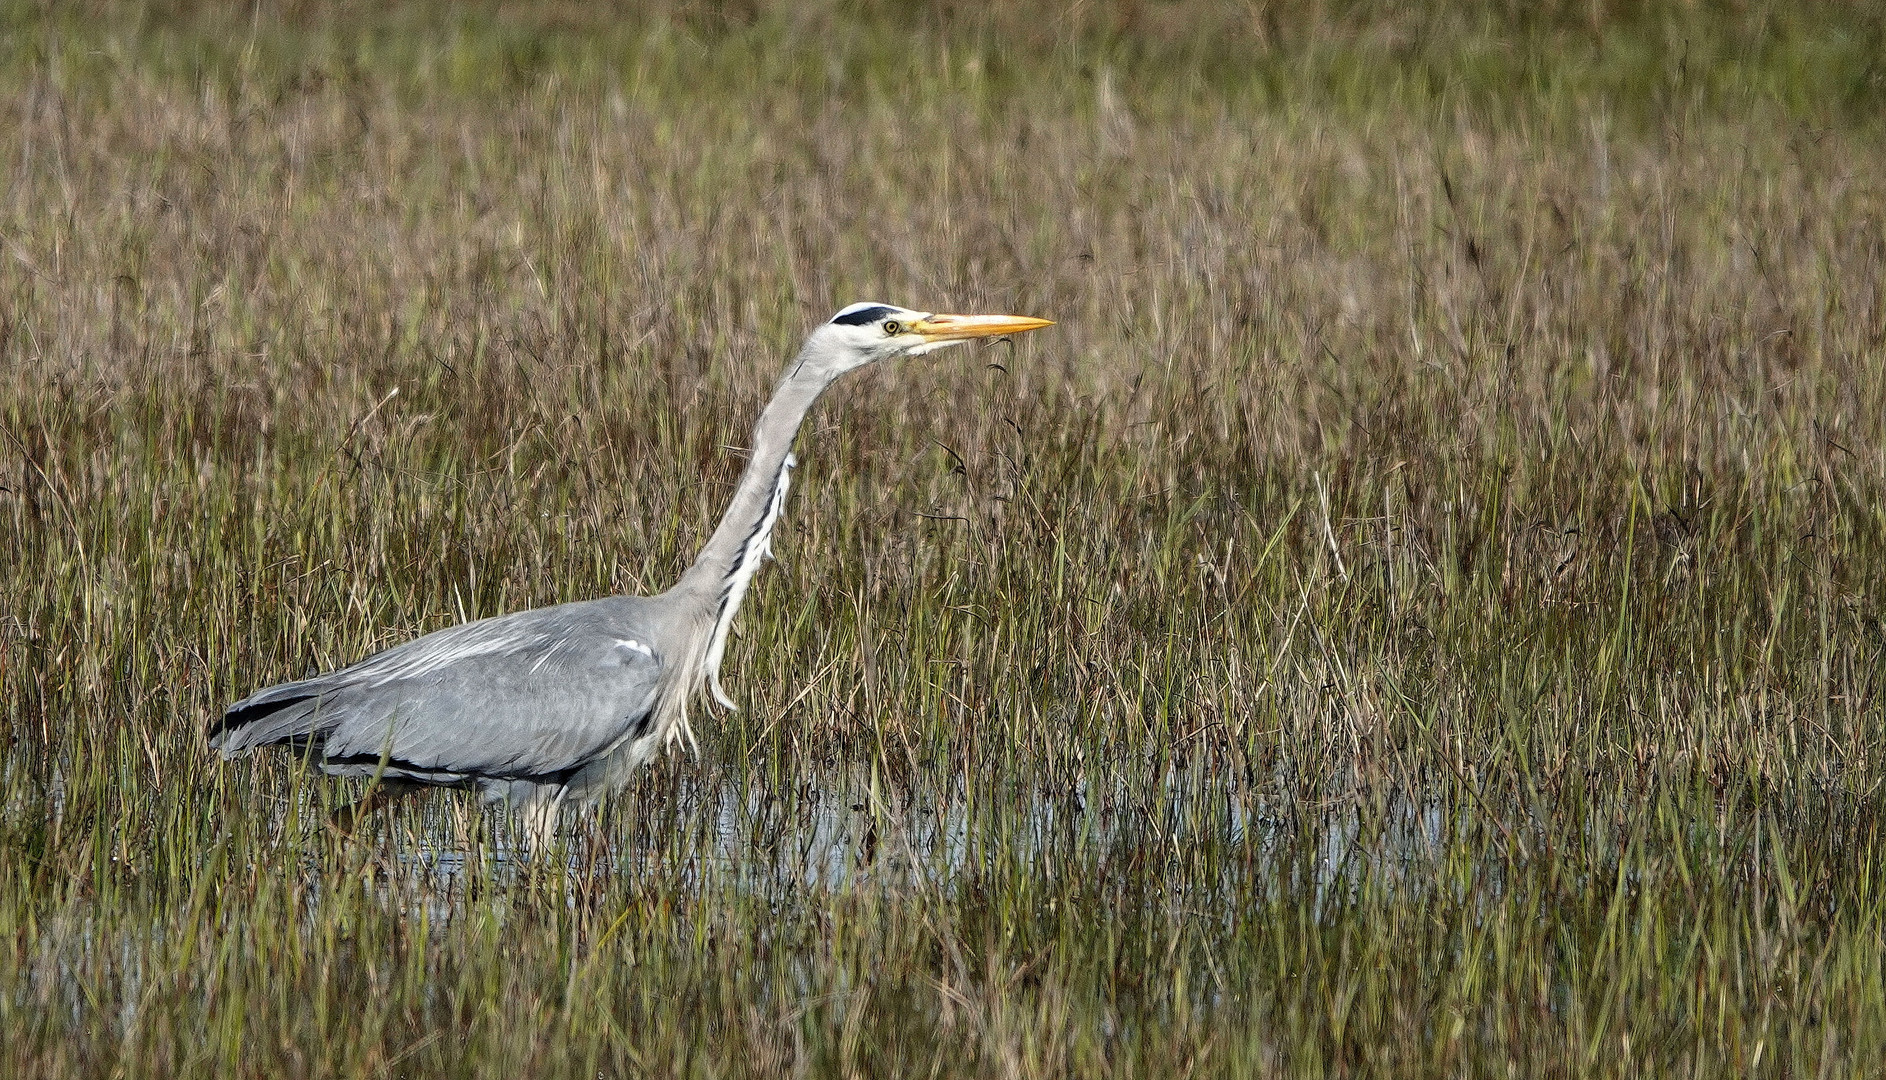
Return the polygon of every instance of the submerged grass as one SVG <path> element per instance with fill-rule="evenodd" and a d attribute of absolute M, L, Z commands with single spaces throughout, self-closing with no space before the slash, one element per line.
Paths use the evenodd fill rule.
<path fill-rule="evenodd" d="M 1880 16 L 1851 5 L 1197 4 L 935 10 L 895 4 L 682 6 L 667 10 L 7 5 L 0 43 L 0 723 L 0 1071 L 7 1075 L 1867 1075 L 1886 1054 L 1886 877 L 1881 860 L 1886 242 Z M 572 832 L 561 861 L 513 859 L 508 822 L 448 793 L 343 844 L 314 824 L 349 791 L 272 758 L 221 764 L 202 745 L 204 721 L 246 691 L 482 614 L 669 583 L 713 525 L 762 394 L 809 324 L 854 298 L 1051 316 L 1056 330 L 857 377 L 823 403 L 802 447 L 802 480 L 726 665 L 741 710 Z"/>

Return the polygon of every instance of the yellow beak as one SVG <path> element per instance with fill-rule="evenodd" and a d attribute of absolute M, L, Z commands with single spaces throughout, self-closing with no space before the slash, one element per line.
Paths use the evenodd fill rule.
<path fill-rule="evenodd" d="M 928 342 L 940 343 L 1016 334 L 1053 325 L 1052 321 L 1031 317 L 1008 315 L 970 315 L 934 314 L 910 326 L 909 332 L 921 335 Z"/>

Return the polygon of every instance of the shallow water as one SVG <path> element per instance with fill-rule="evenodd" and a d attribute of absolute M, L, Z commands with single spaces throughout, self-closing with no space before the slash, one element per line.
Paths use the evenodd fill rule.
<path fill-rule="evenodd" d="M 1366 808 L 1352 798 L 1321 809 L 1310 823 L 1263 799 L 1211 797 L 1198 776 L 1172 772 L 1151 805 L 1129 797 L 1124 785 L 1085 782 L 1069 792 L 1015 791 L 975 800 L 958 779 L 941 798 L 873 792 L 867 776 L 845 775 L 785 795 L 731 779 L 711 786 L 680 783 L 670 798 L 567 821 L 556 852 L 535 851 L 522 842 L 514 820 L 499 812 L 439 798 L 377 840 L 393 839 L 386 894 L 423 895 L 432 921 L 453 919 L 467 897 L 515 886 L 554 867 L 574 879 L 659 877 L 665 887 L 699 888 L 709 881 L 770 894 L 840 891 L 869 884 L 946 890 L 975 876 L 1020 872 L 1049 879 L 1065 874 L 1086 875 L 1136 853 L 1152 860 L 1182 859 L 1202 851 L 1216 857 L 1211 891 L 1261 892 L 1285 863 L 1297 872 L 1293 887 L 1312 885 L 1318 903 L 1346 894 L 1364 879 L 1405 889 L 1428 888 L 1444 865 L 1461 854 L 1463 824 L 1443 803 L 1402 798 Z M 648 815 L 646 823 L 623 820 L 638 810 Z"/>

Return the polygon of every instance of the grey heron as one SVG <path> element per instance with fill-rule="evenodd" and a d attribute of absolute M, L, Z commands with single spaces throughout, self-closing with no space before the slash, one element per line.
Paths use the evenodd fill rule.
<path fill-rule="evenodd" d="M 264 747 L 287 747 L 303 754 L 329 775 L 377 778 L 376 796 L 432 786 L 469 787 L 523 811 L 533 836 L 553 830 L 562 806 L 588 804 L 618 789 L 664 746 L 695 743 L 688 712 L 692 698 L 705 697 L 732 709 L 718 678 L 728 633 L 755 573 L 771 553 L 770 539 L 788 493 L 795 438 L 811 406 L 840 376 L 875 362 L 922 354 L 975 339 L 1014 334 L 1051 325 L 1048 320 L 1008 315 L 946 315 L 869 302 L 849 305 L 814 330 L 782 374 L 753 431 L 751 454 L 723 517 L 695 560 L 673 587 L 655 596 L 614 596 L 510 613 L 440 629 L 324 675 L 265 688 L 229 706 L 209 727 L 208 742 L 227 759 Z"/>

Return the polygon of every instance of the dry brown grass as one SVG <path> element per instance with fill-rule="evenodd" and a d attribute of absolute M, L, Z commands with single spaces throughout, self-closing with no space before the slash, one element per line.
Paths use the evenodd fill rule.
<path fill-rule="evenodd" d="M 0 777 L 0 1066 L 15 1075 L 661 1073 L 1045 1074 L 1867 1072 L 1884 1042 L 1879 847 L 1886 283 L 1876 15 L 1735 7 L 1191 5 L 929 11 L 882 5 L 677 9 L 664 15 L 331 10 L 96 9 L 91 18 L 15 7 L 0 70 L 0 550 Z M 794 504 L 727 670 L 747 708 L 580 833 L 561 875 L 494 860 L 506 827 L 447 795 L 350 848 L 303 824 L 329 787 L 275 761 L 215 764 L 202 722 L 242 692 L 471 616 L 672 581 L 718 513 L 761 393 L 811 322 L 861 298 L 1054 317 L 1054 332 L 859 377 L 821 406 Z"/>

